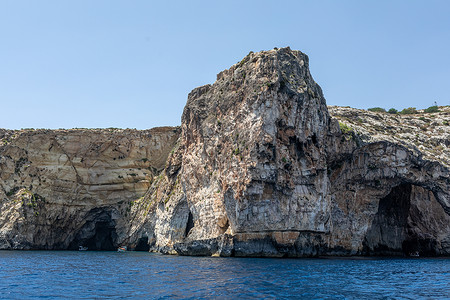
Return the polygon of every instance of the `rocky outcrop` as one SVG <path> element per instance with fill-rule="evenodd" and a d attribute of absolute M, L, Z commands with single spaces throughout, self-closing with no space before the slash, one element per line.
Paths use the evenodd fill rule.
<path fill-rule="evenodd" d="M 328 109 L 332 117 L 337 119 L 345 127 L 344 130 L 353 132 L 365 143 L 373 143 L 379 141 L 386 141 L 404 146 L 418 156 L 423 156 L 424 159 L 436 161 L 450 168 L 450 106 L 442 106 L 438 107 L 439 112 L 431 113 L 425 113 L 424 110 L 418 110 L 416 114 L 392 114 L 384 112 L 375 112 L 347 107 L 329 106 Z"/>
<path fill-rule="evenodd" d="M 179 172 L 172 180 L 178 182 L 174 189 L 177 197 L 155 200 L 170 213 L 162 218 L 176 224 L 174 232 L 166 220 L 164 230 L 155 229 L 155 241 L 154 250 L 189 255 L 287 256 L 346 255 L 406 255 L 418 251 L 423 255 L 449 255 L 449 233 L 449 171 L 445 162 L 426 161 L 421 153 L 391 139 L 369 139 L 353 130 L 349 130 L 330 116 L 321 90 L 309 73 L 307 55 L 285 48 L 250 54 L 239 63 L 218 74 L 216 82 L 193 90 L 189 95 L 182 119 L 182 132 L 176 165 Z M 170 240 L 157 238 L 170 235 Z"/>
<path fill-rule="evenodd" d="M 163 127 L 145 131 L 112 129 L 96 130 L 75 129 L 71 130 L 42 130 L 0 131 L 0 200 L 0 249 L 76 249 L 81 245 L 87 246 L 91 249 L 112 249 L 129 240 L 130 231 L 131 207 L 133 203 L 145 194 L 154 178 L 164 168 L 167 157 L 178 139 L 180 132 L 179 128 Z"/>
<path fill-rule="evenodd" d="M 66 134 L 48 132 L 49 138 L 28 142 L 36 133 L 22 133 L 23 137 L 10 141 L 11 132 L 2 133 L 8 145 L 1 147 L 1 161 L 3 196 L 0 218 L 0 248 L 25 248 L 66 249 L 85 244 L 93 248 L 111 248 L 120 243 L 138 249 L 185 255 L 256 256 L 293 257 L 327 255 L 407 255 L 417 251 L 422 255 L 450 255 L 450 182 L 448 164 L 449 127 L 442 121 L 433 132 L 433 143 L 439 143 L 439 156 L 432 156 L 414 143 L 402 142 L 399 134 L 388 138 L 390 131 L 372 130 L 364 117 L 349 117 L 344 108 L 330 107 L 331 117 L 320 88 L 310 75 L 308 57 L 299 51 L 283 48 L 248 54 L 243 60 L 218 75 L 216 83 L 196 88 L 190 93 L 182 118 L 181 129 L 167 128 L 158 134 L 151 131 L 147 140 L 145 132 L 134 132 L 120 138 L 113 133 L 104 137 L 105 131 L 93 134 L 81 143 L 74 137 L 76 130 Z M 120 164 L 112 149 L 130 144 L 130 151 L 120 150 L 128 162 Z M 89 157 L 92 143 L 105 150 Z M 398 122 L 396 130 L 406 124 L 413 126 L 411 122 Z M 56 153 L 51 159 L 45 157 L 52 151 Z M 43 186 L 44 178 L 52 179 Z M 112 139 L 115 146 L 106 146 Z M 442 113 L 437 119 L 447 118 Z M 425 141 L 419 136 L 416 142 Z M 72 146 L 79 150 L 68 151 Z"/>

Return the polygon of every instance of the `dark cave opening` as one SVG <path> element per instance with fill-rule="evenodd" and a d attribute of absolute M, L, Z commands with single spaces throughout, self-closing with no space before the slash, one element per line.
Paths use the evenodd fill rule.
<path fill-rule="evenodd" d="M 149 241 L 148 237 L 143 237 L 139 239 L 134 250 L 137 251 L 144 251 L 148 252 L 150 250 L 150 246 L 148 242 Z"/>
<path fill-rule="evenodd" d="M 437 243 L 435 239 L 431 238 L 420 238 L 416 236 L 412 236 L 403 242 L 402 247 L 403 251 L 405 255 L 410 255 L 414 253 L 420 254 L 420 256 L 435 256 L 440 254 L 436 252 L 437 244 Z"/>
<path fill-rule="evenodd" d="M 401 185 L 394 187 L 388 195 L 380 200 L 377 213 L 373 220 L 371 228 L 368 230 L 365 243 L 368 251 L 371 254 L 386 255 L 402 255 L 403 253 L 402 244 L 405 239 L 407 220 L 410 208 L 411 184 L 401 184 Z"/>
<path fill-rule="evenodd" d="M 389 194 L 380 200 L 379 204 L 378 211 L 373 220 L 372 225 L 367 232 L 364 244 L 366 254 L 373 255 L 428 256 L 436 255 L 436 241 L 429 233 L 426 228 L 423 216 L 415 204 L 412 204 L 412 194 L 414 189 L 423 189 L 410 184 L 402 184 L 393 188 Z"/>
<path fill-rule="evenodd" d="M 185 232 L 185 237 L 187 237 L 189 233 L 190 230 L 194 227 L 193 216 L 191 212 L 189 211 L 188 219 L 187 222 Z"/>
<path fill-rule="evenodd" d="M 100 250 L 105 251 L 111 251 L 116 250 L 118 246 L 116 241 L 117 239 L 117 235 L 115 227 L 115 222 L 111 217 L 111 211 L 98 209 L 94 209 L 88 213 L 85 224 L 79 229 L 75 236 L 75 237 L 68 247 L 69 250 L 77 250 L 81 246 L 86 247 L 90 250 L 96 251 Z"/>
<path fill-rule="evenodd" d="M 118 249 L 114 244 L 114 240 L 116 236 L 115 228 L 114 225 L 109 222 L 95 222 L 95 228 L 94 235 L 90 238 L 85 241 L 84 244 L 85 247 L 88 247 L 89 250 L 101 250 L 110 251 Z"/>

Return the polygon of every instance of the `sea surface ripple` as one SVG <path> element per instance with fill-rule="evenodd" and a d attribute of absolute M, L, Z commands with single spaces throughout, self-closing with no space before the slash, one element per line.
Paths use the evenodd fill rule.
<path fill-rule="evenodd" d="M 119 253 L 115 252 L 75 251 L 0 251 L 0 299 L 65 299 L 69 298 L 84 299 L 102 298 L 115 299 L 121 298 L 170 299 L 174 298 L 193 299 L 354 299 L 450 299 L 450 258 L 424 258 L 412 259 L 390 258 L 361 259 L 298 259 L 238 258 L 224 258 L 169 256 L 139 252 Z"/>

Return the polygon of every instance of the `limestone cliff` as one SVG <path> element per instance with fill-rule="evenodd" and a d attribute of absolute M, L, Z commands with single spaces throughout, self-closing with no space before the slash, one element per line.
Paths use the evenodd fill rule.
<path fill-rule="evenodd" d="M 135 200 L 144 195 L 156 175 L 164 168 L 167 157 L 178 139 L 180 132 L 179 128 L 162 127 L 144 131 L 112 129 L 96 130 L 75 129 L 71 130 L 24 130 L 18 131 L 0 130 L 0 249 L 77 249 L 79 245 L 86 245 L 92 249 L 113 249 L 128 239 L 130 232 L 131 207 Z"/>
<path fill-rule="evenodd" d="M 450 189 L 449 170 L 444 160 L 432 161 L 426 160 L 419 149 L 413 149 L 393 139 L 371 139 L 353 130 L 341 129 L 338 120 L 330 117 L 322 92 L 309 73 L 308 57 L 300 52 L 286 48 L 250 54 L 237 64 L 218 74 L 216 83 L 192 90 L 182 117 L 182 131 L 180 145 L 168 167 L 176 172 L 166 172 L 164 177 L 166 193 L 151 196 L 157 208 L 153 250 L 190 255 L 282 256 L 409 254 L 418 251 L 423 255 L 448 255 L 450 251 Z M 441 135 L 444 157 L 448 144 L 448 127 L 440 127 L 446 134 Z"/>
<path fill-rule="evenodd" d="M 373 255 L 403 255 L 419 251 L 421 255 L 450 255 L 450 188 L 448 148 L 449 126 L 439 123 L 430 140 L 420 135 L 414 143 L 408 142 L 397 134 L 392 138 L 386 130 L 383 135 L 362 112 L 356 111 L 350 118 L 344 108 L 330 107 L 331 117 L 321 90 L 309 72 L 308 56 L 298 51 L 282 48 L 250 54 L 229 69 L 219 73 L 215 83 L 197 88 L 190 93 L 182 118 L 181 129 L 169 128 L 147 131 L 117 132 L 95 131 L 1 132 L 5 144 L 0 149 L 1 192 L 0 221 L 0 248 L 25 248 L 68 249 L 83 244 L 99 249 L 125 244 L 133 248 L 185 255 L 262 256 Z M 424 149 L 425 141 L 439 147 L 439 156 Z M 411 126 L 411 122 L 398 121 L 395 129 Z M 448 115 L 436 115 L 439 120 Z"/>
<path fill-rule="evenodd" d="M 346 125 L 344 131 L 354 132 L 364 143 L 373 143 L 379 141 L 386 141 L 404 146 L 417 155 L 429 160 L 436 161 L 450 168 L 450 106 L 442 106 L 438 107 L 438 112 L 432 113 L 425 113 L 424 110 L 418 110 L 416 114 L 392 114 L 384 112 L 375 112 L 347 107 L 329 106 L 328 108 L 331 116 Z"/>

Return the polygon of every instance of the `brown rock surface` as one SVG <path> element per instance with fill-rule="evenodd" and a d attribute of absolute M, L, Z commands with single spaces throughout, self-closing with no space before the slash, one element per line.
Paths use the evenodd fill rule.
<path fill-rule="evenodd" d="M 0 131 L 0 139 L 3 144 L 0 149 L 0 248 L 26 249 L 30 248 L 45 249 L 57 249 L 76 248 L 80 245 L 87 244 L 92 248 L 113 248 L 128 238 L 130 211 L 130 205 L 147 191 L 153 179 L 164 167 L 168 155 L 179 136 L 179 128 L 163 127 L 144 131 L 112 129 L 86 130 L 82 129 L 62 130 L 42 130 Z"/>

